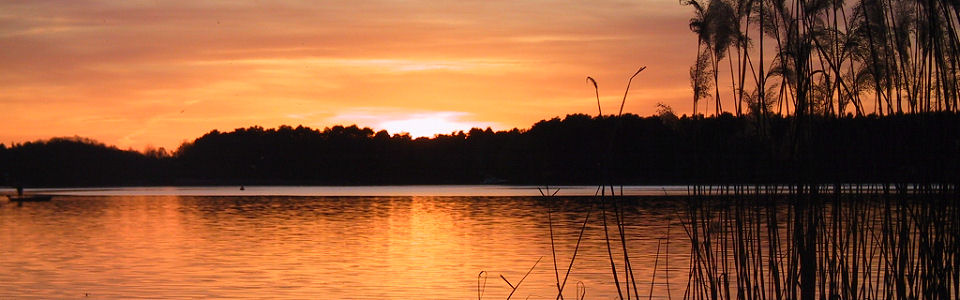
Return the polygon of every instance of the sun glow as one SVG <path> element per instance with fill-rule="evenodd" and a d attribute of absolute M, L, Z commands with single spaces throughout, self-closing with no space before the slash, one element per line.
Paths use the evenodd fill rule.
<path fill-rule="evenodd" d="M 334 120 L 355 121 L 362 126 L 369 126 L 378 130 L 383 129 L 392 134 L 408 133 L 412 138 L 425 137 L 433 137 L 439 134 L 448 134 L 459 131 L 467 131 L 473 128 L 497 127 L 491 122 L 478 122 L 467 120 L 471 114 L 464 112 L 444 111 L 422 112 L 400 112 L 376 110 L 361 111 L 341 114 L 333 118 Z"/>
<path fill-rule="evenodd" d="M 527 128 L 539 120 L 575 113 L 595 113 L 594 90 L 582 82 L 587 75 L 598 79 L 602 106 L 620 106 L 624 81 L 640 65 L 650 66 L 634 83 L 624 112 L 650 115 L 661 101 L 679 112 L 691 111 L 687 69 L 696 51 L 696 35 L 689 32 L 690 9 L 669 1 L 576 1 L 555 6 L 526 1 L 496 1 L 480 5 L 471 1 L 347 1 L 339 5 L 299 0 L 243 1 L 68 1 L 52 6 L 42 1 L 0 1 L 0 64 L 5 72 L 0 72 L 0 143 L 19 143 L 58 136 L 83 136 L 123 148 L 142 149 L 149 145 L 174 149 L 214 129 L 224 131 L 252 126 L 302 125 L 318 128 L 350 124 L 426 137 L 474 128 Z M 364 113 L 349 118 L 340 116 L 355 112 Z"/>
<path fill-rule="evenodd" d="M 398 119 L 383 121 L 376 126 L 392 133 L 400 133 L 405 132 L 410 134 L 413 138 L 422 137 L 432 137 L 438 134 L 447 134 L 461 130 L 466 131 L 477 126 L 481 128 L 490 126 L 490 123 L 459 121 L 459 117 L 467 114 L 454 112 L 438 112 L 434 113 L 411 114 L 407 119 Z"/>

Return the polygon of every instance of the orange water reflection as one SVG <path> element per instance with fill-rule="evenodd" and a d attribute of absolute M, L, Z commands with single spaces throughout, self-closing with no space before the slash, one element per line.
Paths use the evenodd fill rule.
<path fill-rule="evenodd" d="M 49 203 L 28 203 L 21 207 L 5 203 L 0 206 L 0 264 L 0 298 L 32 296 L 42 298 L 76 298 L 85 295 L 96 298 L 277 298 L 282 299 L 327 298 L 331 299 L 434 298 L 452 299 L 477 298 L 477 273 L 487 271 L 489 275 L 483 299 L 503 299 L 510 290 L 498 276 L 502 274 L 515 284 L 540 256 L 543 260 L 513 297 L 536 299 L 555 297 L 554 276 L 546 215 L 547 207 L 562 208 L 566 212 L 553 214 L 560 262 L 565 269 L 588 205 L 579 197 L 548 204 L 537 198 L 507 197 L 284 197 L 99 196 L 93 197 L 60 197 Z M 615 295 L 598 217 L 594 215 L 566 290 L 571 298 L 578 280 L 585 283 L 590 298 L 608 298 Z M 638 278 L 643 278 L 642 294 L 646 296 L 656 250 L 656 240 L 667 231 L 663 214 L 653 208 L 639 207 L 628 212 L 637 223 L 629 227 L 631 255 Z M 673 266 L 685 267 L 684 246 L 674 243 Z M 685 278 L 671 278 L 676 292 Z M 665 290 L 658 287 L 654 295 L 665 295 Z M 683 232 L 676 226 L 672 234 L 679 236 Z"/>

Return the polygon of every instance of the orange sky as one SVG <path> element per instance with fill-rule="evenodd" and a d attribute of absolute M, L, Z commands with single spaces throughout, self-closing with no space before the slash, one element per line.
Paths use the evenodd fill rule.
<path fill-rule="evenodd" d="M 127 1 L 3 1 L 0 8 L 0 142 L 8 144 L 60 136 L 84 136 L 124 148 L 165 147 L 170 150 L 213 129 L 226 130 L 254 125 L 274 127 L 284 124 L 321 128 L 338 124 L 354 124 L 397 132 L 403 130 L 418 136 L 488 125 L 495 129 L 526 128 L 538 120 L 574 113 L 597 113 L 593 91 L 584 81 L 586 76 L 597 78 L 605 110 L 612 113 L 619 104 L 627 78 L 641 65 L 649 67 L 636 79 L 625 111 L 645 115 L 653 114 L 659 101 L 671 106 L 680 114 L 691 112 L 687 71 L 696 54 L 696 39 L 686 26 L 692 11 L 675 0 L 457 1 L 197 1 Z"/>

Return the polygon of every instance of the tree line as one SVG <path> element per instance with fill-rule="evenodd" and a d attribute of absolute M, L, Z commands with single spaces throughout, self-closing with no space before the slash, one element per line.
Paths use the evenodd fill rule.
<path fill-rule="evenodd" d="M 900 182 L 957 182 L 960 168 L 960 115 L 944 112 L 906 115 L 851 117 L 813 117 L 808 120 L 803 155 L 797 155 L 795 116 L 770 115 L 761 130 L 755 117 L 724 114 L 714 117 L 678 117 L 668 110 L 647 118 L 629 114 L 618 117 L 575 114 L 538 122 L 528 129 L 496 131 L 487 128 L 421 138 L 352 126 L 335 126 L 323 129 L 285 126 L 268 129 L 256 126 L 225 132 L 214 130 L 168 154 L 161 149 L 142 152 L 118 149 L 84 138 L 59 138 L 0 147 L 0 173 L 3 185 L 48 186 L 321 184 L 340 185 L 367 184 L 596 184 L 604 181 L 621 184 L 789 183 L 799 181 L 825 183 Z"/>

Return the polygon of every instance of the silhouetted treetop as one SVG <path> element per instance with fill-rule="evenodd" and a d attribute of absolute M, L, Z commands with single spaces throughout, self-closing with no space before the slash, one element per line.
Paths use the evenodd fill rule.
<path fill-rule="evenodd" d="M 487 182 L 505 182 L 519 184 L 595 184 L 605 176 L 620 184 L 748 183 L 790 182 L 804 180 L 825 183 L 850 182 L 957 182 L 960 163 L 960 116 L 953 113 L 832 118 L 808 117 L 808 130 L 798 133 L 793 117 L 768 116 L 762 128 L 753 116 L 677 117 L 665 109 L 658 116 L 644 117 L 628 114 L 621 117 L 578 114 L 536 122 L 530 129 L 498 131 L 477 128 L 423 139 L 353 126 L 335 126 L 319 130 L 301 126 L 284 126 L 268 129 L 256 126 L 225 132 L 214 130 L 181 146 L 171 155 L 120 150 L 88 139 L 64 138 L 0 147 L 0 171 L 6 184 L 21 183 L 32 185 L 227 184 L 473 184 Z M 804 155 L 797 156 L 796 135 L 805 135 Z"/>
<path fill-rule="evenodd" d="M 74 137 L 59 137 L 47 140 L 17 144 L 4 151 L 0 151 L 0 174 L 7 185 L 23 184 L 30 185 L 79 185 L 88 186 L 128 184 L 162 184 L 169 176 L 170 157 L 151 157 L 132 150 L 121 150 L 88 138 Z"/>

